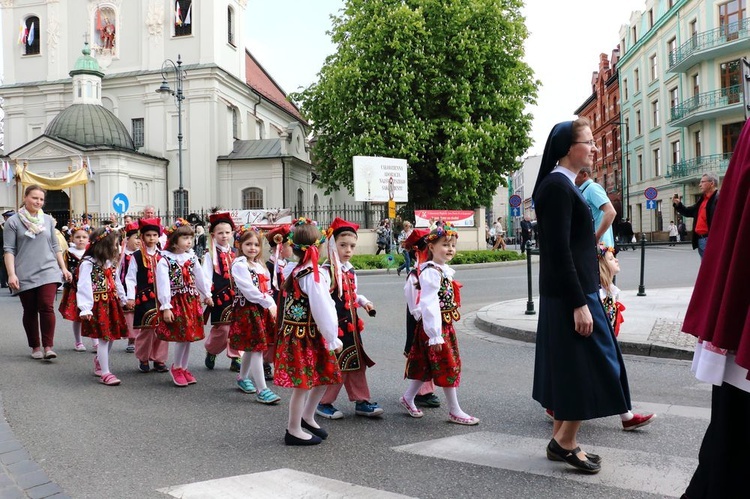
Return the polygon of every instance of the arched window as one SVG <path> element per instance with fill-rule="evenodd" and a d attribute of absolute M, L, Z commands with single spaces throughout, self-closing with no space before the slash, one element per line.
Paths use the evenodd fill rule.
<path fill-rule="evenodd" d="M 174 6 L 174 36 L 176 37 L 192 35 L 192 0 L 176 0 Z"/>
<path fill-rule="evenodd" d="M 263 194 L 262 189 L 255 187 L 251 187 L 243 190 L 242 193 L 242 205 L 244 210 L 253 209 L 263 209 Z"/>
<path fill-rule="evenodd" d="M 20 41 L 23 43 L 25 51 L 23 55 L 36 55 L 40 54 L 41 42 L 40 44 L 41 32 L 39 18 L 35 16 L 29 16 L 24 23 L 24 31 L 21 35 Z"/>
<path fill-rule="evenodd" d="M 228 43 L 234 47 L 236 46 L 235 39 L 235 31 L 236 33 L 235 24 L 235 17 L 233 8 L 230 5 L 227 10 L 227 20 L 228 18 L 227 27 L 227 39 Z"/>
<path fill-rule="evenodd" d="M 232 127 L 233 139 L 235 140 L 239 140 L 239 114 L 237 108 L 232 108 Z"/>
<path fill-rule="evenodd" d="M 317 193 L 315 193 L 313 199 L 313 215 L 314 219 L 318 220 L 319 202 L 319 197 Z"/>
<path fill-rule="evenodd" d="M 299 188 L 297 191 L 297 210 L 299 214 L 302 214 L 302 211 L 304 207 L 304 193 L 303 189 Z"/>

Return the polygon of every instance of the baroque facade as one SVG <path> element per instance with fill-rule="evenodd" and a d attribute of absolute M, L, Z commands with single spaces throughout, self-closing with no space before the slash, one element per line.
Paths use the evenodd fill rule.
<path fill-rule="evenodd" d="M 314 185 L 305 120 L 268 73 L 244 47 L 245 0 L 222 0 L 213 2 L 149 0 L 4 0 L 2 4 L 2 33 L 14 33 L 13 43 L 3 43 L 4 80 L 0 88 L 5 116 L 5 161 L 27 165 L 29 171 L 50 177 L 60 176 L 87 163 L 94 173 L 89 182 L 85 202 L 77 188 L 47 198 L 58 210 L 70 203 L 74 211 L 111 212 L 113 197 L 120 192 L 128 195 L 131 212 L 150 204 L 161 210 L 175 210 L 181 177 L 186 194 L 186 205 L 191 211 L 217 206 L 237 209 L 299 207 L 334 202 Z M 174 92 L 177 85 L 174 68 L 163 71 L 165 60 L 180 61 L 184 77 L 181 121 L 183 137 L 181 164 L 178 152 L 179 112 L 174 98 L 163 99 L 156 91 L 165 81 Z M 8 184 L 0 186 L 0 206 L 16 206 L 18 187 Z M 85 128 L 102 129 L 100 119 L 112 133 L 84 133 Z M 87 71 L 75 73 L 85 61 Z"/>

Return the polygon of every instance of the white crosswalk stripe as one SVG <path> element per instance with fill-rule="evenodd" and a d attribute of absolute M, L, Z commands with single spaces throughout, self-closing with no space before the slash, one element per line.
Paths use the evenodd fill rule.
<path fill-rule="evenodd" d="M 562 463 L 547 460 L 544 451 L 549 441 L 545 440 L 491 432 L 476 432 L 467 434 L 394 447 L 396 451 L 496 468 L 634 491 L 650 493 L 668 497 L 679 497 L 684 491 L 697 465 L 697 460 L 653 453 L 604 447 L 586 446 L 585 450 L 602 456 L 603 462 L 602 471 L 595 475 L 585 475 Z"/>
<path fill-rule="evenodd" d="M 168 487 L 157 491 L 181 499 L 245 499 L 250 497 L 254 499 L 318 499 L 322 498 L 331 499 L 411 499 L 407 496 L 356 485 L 290 469 L 283 468 L 264 472 L 236 476 Z"/>

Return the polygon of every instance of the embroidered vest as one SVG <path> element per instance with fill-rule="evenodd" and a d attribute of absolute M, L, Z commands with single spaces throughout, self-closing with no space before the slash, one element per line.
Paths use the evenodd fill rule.
<path fill-rule="evenodd" d="M 457 305 L 453 280 L 444 273 L 441 268 L 435 265 L 428 264 L 427 267 L 433 268 L 439 272 L 440 272 L 441 279 L 440 286 L 438 290 L 438 299 L 441 311 L 442 321 L 447 324 L 449 324 L 460 319 L 461 316 Z"/>
<path fill-rule="evenodd" d="M 293 334 L 300 338 L 308 335 L 313 338 L 317 336 L 317 327 L 313 321 L 308 296 L 303 293 L 299 286 L 299 279 L 312 272 L 312 268 L 306 268 L 300 271 L 293 271 L 293 281 L 294 289 L 292 293 L 286 293 L 284 302 L 283 319 L 280 334 L 286 336 Z"/>
<path fill-rule="evenodd" d="M 156 299 L 155 290 L 155 276 L 156 266 L 161 257 L 161 253 L 157 250 L 154 255 L 149 255 L 144 248 L 133 253 L 133 260 L 137 266 L 136 279 L 136 295 L 135 300 L 136 304 L 144 303 Z"/>
<path fill-rule="evenodd" d="M 231 250 L 226 252 L 216 247 L 217 253 L 217 265 L 213 266 L 212 285 L 212 298 L 215 306 L 222 309 L 232 305 L 236 290 L 235 286 L 233 286 L 230 271 L 232 262 L 236 256 Z"/>
<path fill-rule="evenodd" d="M 168 274 L 171 296 L 175 296 L 179 294 L 188 294 L 196 296 L 199 294 L 195 284 L 194 272 L 196 267 L 194 258 L 190 258 L 181 265 L 177 260 L 167 256 L 163 256 L 168 261 Z"/>

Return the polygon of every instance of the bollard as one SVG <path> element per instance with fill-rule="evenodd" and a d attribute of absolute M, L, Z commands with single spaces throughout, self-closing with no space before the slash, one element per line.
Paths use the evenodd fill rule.
<path fill-rule="evenodd" d="M 530 241 L 527 241 L 526 245 L 527 265 L 527 273 L 528 293 L 528 297 L 525 315 L 535 315 L 535 314 L 532 290 L 532 281 L 531 252 L 532 245 Z"/>
<path fill-rule="evenodd" d="M 644 281 L 645 269 L 645 249 L 646 237 L 645 233 L 641 233 L 641 250 L 640 273 L 640 281 L 637 296 L 646 296 Z"/>

